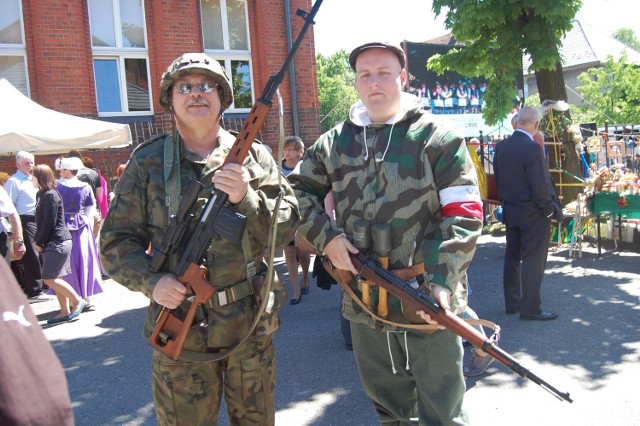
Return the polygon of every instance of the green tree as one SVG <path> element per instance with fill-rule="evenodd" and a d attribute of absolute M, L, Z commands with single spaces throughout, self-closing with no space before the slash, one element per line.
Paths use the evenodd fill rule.
<path fill-rule="evenodd" d="M 525 104 L 524 102 L 525 107 L 539 108 L 541 103 L 540 98 L 538 93 L 535 94 L 530 96 L 525 99 Z"/>
<path fill-rule="evenodd" d="M 619 29 L 613 33 L 613 37 L 623 43 L 627 46 L 637 51 L 640 51 L 640 41 L 637 37 L 635 33 L 632 29 L 623 27 Z"/>
<path fill-rule="evenodd" d="M 494 124 L 504 119 L 511 110 L 511 101 L 515 96 L 514 79 L 521 72 L 523 54 L 530 56 L 532 63 L 530 70 L 534 71 L 541 101 L 550 100 L 567 100 L 559 50 L 563 37 L 572 27 L 572 21 L 582 4 L 582 0 L 528 0 L 524 1 L 502 0 L 477 1 L 459 0 L 433 0 L 433 10 L 438 15 L 447 8 L 445 23 L 462 47 L 454 49 L 445 55 L 437 56 L 430 59 L 428 66 L 438 72 L 451 70 L 470 77 L 485 77 L 489 83 L 486 95 L 487 107 L 483 109 L 484 120 L 489 124 Z M 575 150 L 573 139 L 568 132 L 563 131 L 555 136 L 545 135 L 562 141 L 565 160 L 563 166 L 570 174 L 579 175 L 581 166 Z M 579 187 L 562 188 L 565 202 L 573 200 L 579 192 Z"/>
<path fill-rule="evenodd" d="M 573 122 L 581 124 L 586 123 L 597 122 L 595 113 L 596 111 L 591 105 L 577 106 L 571 106 L 571 117 Z"/>
<path fill-rule="evenodd" d="M 342 121 L 347 117 L 350 106 L 357 100 L 357 93 L 355 89 L 354 82 L 355 75 L 348 62 L 348 54 L 345 50 L 341 50 L 327 57 L 320 54 L 316 55 L 319 102 L 322 132 L 330 129 L 338 122 Z"/>
<path fill-rule="evenodd" d="M 578 80 L 582 85 L 576 88 L 590 105 L 595 121 L 599 123 L 607 121 L 611 124 L 623 125 L 640 123 L 640 69 L 633 65 L 627 63 L 627 58 L 625 53 L 618 61 L 609 56 L 600 68 L 592 68 L 578 76 Z"/>

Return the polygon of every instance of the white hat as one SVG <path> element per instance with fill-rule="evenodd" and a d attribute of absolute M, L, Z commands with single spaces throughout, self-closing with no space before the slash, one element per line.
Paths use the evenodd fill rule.
<path fill-rule="evenodd" d="M 545 100 L 542 104 L 540 110 L 541 114 L 545 114 L 548 110 L 552 109 L 561 112 L 569 110 L 569 104 L 562 100 L 558 101 L 552 100 Z"/>
<path fill-rule="evenodd" d="M 84 164 L 83 164 L 81 159 L 76 157 L 70 157 L 66 158 L 62 158 L 60 161 L 59 165 L 60 169 L 77 170 L 79 170 L 84 167 Z"/>

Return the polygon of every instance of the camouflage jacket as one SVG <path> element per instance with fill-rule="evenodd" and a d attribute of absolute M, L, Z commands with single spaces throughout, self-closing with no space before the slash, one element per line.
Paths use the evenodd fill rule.
<path fill-rule="evenodd" d="M 391 226 L 392 249 L 389 255 L 389 269 L 399 269 L 421 262 L 425 263 L 424 282 L 443 286 L 452 292 L 452 309 L 460 314 L 466 306 L 466 270 L 474 256 L 476 240 L 482 229 L 482 207 L 477 184 L 477 176 L 463 139 L 450 125 L 421 110 L 418 99 L 414 95 L 402 94 L 402 112 L 385 124 L 372 126 L 361 101 L 352 106 L 349 118 L 323 135 L 306 151 L 304 159 L 288 178 L 298 198 L 302 219 L 298 232 L 322 252 L 328 243 L 343 231 L 352 242 L 354 222 L 363 219 L 375 224 L 387 224 Z M 348 319 L 379 326 L 346 296 L 343 301 L 343 313 Z M 333 192 L 336 222 L 334 227 L 323 209 L 323 200 L 329 191 Z M 405 322 L 397 298 L 389 296 L 390 321 Z"/>
<path fill-rule="evenodd" d="M 132 290 L 142 292 L 151 299 L 154 286 L 163 275 L 170 271 L 170 263 L 175 264 L 175 259 L 165 263 L 164 271 L 151 273 L 148 268 L 151 258 L 147 253 L 147 248 L 160 246 L 168 224 L 169 214 L 165 202 L 166 198 L 163 163 L 165 139 L 172 136 L 165 135 L 142 145 L 133 152 L 128 165 L 114 189 L 115 196 L 101 230 L 101 257 L 106 272 L 116 281 Z M 230 207 L 247 217 L 247 228 L 253 258 L 257 265 L 262 261 L 267 242 L 275 200 L 280 192 L 278 167 L 268 151 L 259 143 L 254 143 L 243 163 L 250 175 L 249 191 L 243 201 Z M 180 146 L 180 172 L 181 194 L 185 191 L 190 181 L 196 179 L 205 185 L 192 212 L 197 218 L 211 191 L 211 178 L 214 171 L 222 165 L 235 139 L 229 132 L 221 129 L 217 146 L 206 161 Z M 246 279 L 246 267 L 242 245 L 224 240 L 213 240 L 207 253 L 208 280 L 218 289 L 223 289 Z M 255 302 L 252 296 L 223 307 L 218 307 L 209 312 L 209 323 L 226 324 L 221 327 L 209 327 L 209 347 L 231 345 L 252 322 Z M 296 199 L 286 179 L 281 179 L 284 198 L 278 212 L 278 232 L 276 238 L 277 245 L 283 245 L 292 238 L 299 220 L 299 213 Z M 147 337 L 152 329 L 159 306 L 152 301 L 148 314 L 144 332 Z M 227 336 L 211 335 L 224 329 Z M 186 301 L 179 309 L 188 310 L 189 305 Z M 278 290 L 284 294 L 283 286 L 278 283 Z"/>

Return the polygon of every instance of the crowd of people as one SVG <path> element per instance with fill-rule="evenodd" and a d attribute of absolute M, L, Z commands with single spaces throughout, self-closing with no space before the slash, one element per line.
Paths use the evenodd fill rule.
<path fill-rule="evenodd" d="M 480 113 L 485 104 L 484 96 L 487 89 L 487 82 L 482 82 L 477 85 L 474 81 L 461 80 L 458 82 L 436 82 L 434 87 L 430 88 L 424 83 L 418 88 L 412 88 L 410 91 L 417 95 L 421 101 L 423 106 L 435 113 L 446 114 Z"/>
<path fill-rule="evenodd" d="M 404 52 L 395 44 L 375 41 L 358 46 L 350 54 L 358 99 L 343 122 L 319 137 L 308 149 L 298 136 L 286 138 L 283 160 L 279 166 L 262 143 L 253 142 L 239 164 L 225 161 L 236 137 L 221 126 L 221 116 L 234 100 L 230 82 L 221 64 L 202 53 L 187 53 L 175 59 L 161 77 L 159 103 L 171 117 L 174 131 L 140 145 L 132 154 L 129 163 L 119 168 L 119 181 L 110 194 L 92 162 L 73 152 L 56 162 L 59 180 L 49 166 L 35 163 L 33 155 L 21 151 L 16 157 L 17 172 L 4 183 L 10 206 L 0 190 L 0 212 L 11 220 L 12 234 L 6 239 L 24 264 L 25 294 L 33 300 L 43 297 L 43 282 L 60 302 L 60 313 L 48 321 L 52 324 L 72 320 L 90 307 L 90 297 L 102 291 L 102 269 L 118 283 L 146 295 L 150 301 L 142 334 L 149 339 L 161 311 L 169 310 L 182 319 L 191 308 L 191 294 L 174 268 L 184 260 L 179 250 L 167 252 L 162 265 L 153 264 L 154 249 L 162 246 L 168 224 L 182 205 L 179 201 L 194 180 L 200 182 L 198 198 L 226 197 L 228 207 L 245 224 L 240 241 L 212 237 L 202 255 L 203 279 L 217 290 L 198 312 L 198 321 L 189 329 L 179 360 L 156 347 L 152 356 L 152 391 L 158 424 L 216 424 L 223 395 L 231 424 L 274 425 L 275 353 L 273 335 L 279 327 L 278 310 L 287 303 L 297 306 L 309 291 L 310 254 L 336 270 L 349 271 L 353 277 L 343 282 L 342 313 L 362 384 L 382 424 L 410 424 L 413 418 L 424 424 L 470 424 L 464 403 L 465 377 L 483 374 L 493 359 L 480 349 L 463 369 L 463 341 L 423 311 L 412 312 L 398 298 L 362 281 L 351 257 L 357 253 L 374 254 L 355 242 L 363 228 L 383 225 L 390 238 L 385 252 L 387 267 L 433 297 L 441 307 L 465 318 L 478 318 L 467 302 L 471 290 L 467 275 L 485 219 L 476 170 L 465 141 L 456 128 L 425 110 L 425 98 L 431 107 L 477 112 L 482 108 L 483 87 L 439 85 L 414 94 L 403 92 L 408 77 Z M 505 307 L 508 314 L 519 312 L 522 320 L 552 320 L 558 315 L 541 310 L 539 292 L 547 249 L 539 241 L 558 212 L 545 175 L 540 171 L 540 185 L 523 177 L 518 186 L 536 185 L 529 194 L 512 187 L 523 163 L 509 159 L 544 155 L 532 138 L 538 129 L 539 114 L 523 108 L 516 124 L 521 133 L 500 144 L 495 157 L 501 201 L 506 202 L 507 248 L 504 271 Z M 278 225 L 273 242 L 283 248 L 292 292 L 289 297 L 281 281 L 267 274 L 265 254 L 274 220 Z M 210 204 L 194 203 L 188 207 L 195 218 L 208 213 Z M 523 214 L 517 211 L 521 203 L 529 208 Z M 527 152 L 519 152 L 517 143 L 527 147 Z M 197 380 L 197 389 L 188 385 Z"/>
<path fill-rule="evenodd" d="M 420 100 L 424 108 L 436 114 L 480 114 L 486 105 L 485 95 L 488 87 L 485 81 L 476 82 L 470 79 L 462 79 L 457 81 L 443 81 L 445 82 L 436 81 L 433 87 L 428 87 L 426 83 L 421 83 L 419 87 L 409 86 L 409 92 L 417 96 Z M 514 87 L 516 95 L 513 101 L 514 108 L 519 109 L 524 106 L 524 95 L 523 90 L 518 88 L 516 84 Z"/>
<path fill-rule="evenodd" d="M 90 157 L 82 157 L 78 151 L 72 151 L 56 160 L 53 168 L 46 164 L 36 164 L 34 154 L 20 150 L 16 156 L 16 172 L 5 180 L 0 193 L 0 213 L 11 221 L 3 220 L 0 235 L 0 247 L 3 257 L 11 263 L 12 269 L 26 296 L 31 303 L 48 300 L 55 295 L 60 305 L 59 313 L 46 321 L 49 325 L 74 320 L 83 312 L 94 309 L 89 299 L 102 291 L 102 269 L 98 253 L 96 237 L 99 231 L 102 214 L 106 215 L 108 207 L 105 201 L 102 213 L 98 202 L 107 192 L 106 182 L 97 170 L 86 165 L 94 166 Z"/>

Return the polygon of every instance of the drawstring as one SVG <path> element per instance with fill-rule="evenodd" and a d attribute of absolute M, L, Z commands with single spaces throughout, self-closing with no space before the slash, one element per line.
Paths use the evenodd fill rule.
<path fill-rule="evenodd" d="M 409 353 L 407 339 L 407 333 L 406 331 L 402 334 L 404 334 L 405 347 L 406 355 L 406 368 L 405 366 L 406 371 L 408 371 L 410 370 L 409 359 Z"/>
<path fill-rule="evenodd" d="M 386 332 L 387 341 L 388 345 L 388 349 L 390 357 L 391 362 L 392 372 L 394 375 L 398 372 L 395 367 L 391 349 L 390 344 L 389 332 Z"/>
<path fill-rule="evenodd" d="M 394 375 L 398 372 L 395 366 L 393 357 L 390 345 L 390 338 L 389 336 L 390 332 L 386 332 L 387 342 L 388 346 L 388 350 L 390 358 L 392 370 L 392 372 Z M 407 331 L 403 332 L 404 338 L 405 349 L 406 357 L 406 365 L 405 367 L 406 371 L 410 371 L 409 356 L 407 336 Z"/>
<path fill-rule="evenodd" d="M 388 141 L 386 145 L 385 149 L 381 157 L 376 156 L 375 160 L 376 162 L 380 162 L 384 161 L 384 159 L 389 148 L 395 123 L 393 123 L 390 130 Z M 363 126 L 363 136 L 365 149 L 365 153 L 364 160 L 367 161 L 368 159 L 368 154 L 367 133 L 366 134 L 367 125 Z"/>
<path fill-rule="evenodd" d="M 364 160 L 367 161 L 368 159 L 368 148 L 366 132 L 367 127 L 366 124 L 363 128 L 363 137 L 365 149 L 365 153 Z"/>
<path fill-rule="evenodd" d="M 381 158 L 379 158 L 376 156 L 375 160 L 376 162 L 380 162 L 384 161 L 384 159 L 389 148 L 393 130 L 395 123 L 393 123 L 391 127 L 389 136 L 387 144 L 384 152 Z"/>

